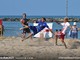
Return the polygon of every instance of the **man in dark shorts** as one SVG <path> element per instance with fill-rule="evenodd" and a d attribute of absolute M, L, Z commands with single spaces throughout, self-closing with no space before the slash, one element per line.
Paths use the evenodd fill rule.
<path fill-rule="evenodd" d="M 28 26 L 28 19 L 26 17 L 26 13 L 23 13 L 22 17 L 23 15 L 23 17 L 20 21 L 23 27 L 27 26 L 27 28 L 24 28 L 22 34 L 22 38 L 25 39 L 26 38 L 26 34 L 27 32 L 29 37 L 30 36 L 33 34 L 30 32 L 30 30 Z"/>

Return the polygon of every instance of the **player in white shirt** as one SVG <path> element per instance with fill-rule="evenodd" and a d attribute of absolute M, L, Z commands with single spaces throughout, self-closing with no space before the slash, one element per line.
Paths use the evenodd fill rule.
<path fill-rule="evenodd" d="M 55 22 L 61 25 L 63 27 L 61 31 L 60 38 L 65 47 L 66 48 L 67 48 L 66 43 L 64 41 L 65 34 L 67 29 L 70 25 L 68 21 L 68 18 L 64 18 L 64 19 L 63 23 Z M 58 39 L 55 35 L 56 44 L 57 46 L 57 41 Z"/>

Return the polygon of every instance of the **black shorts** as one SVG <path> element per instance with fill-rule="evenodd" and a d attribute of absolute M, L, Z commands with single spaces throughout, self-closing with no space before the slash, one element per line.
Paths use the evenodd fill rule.
<path fill-rule="evenodd" d="M 31 33 L 29 28 L 25 28 L 24 30 L 23 28 L 23 33 L 27 34 L 25 33 Z"/>
<path fill-rule="evenodd" d="M 33 34 L 34 35 L 38 33 L 37 30 L 36 26 L 30 26 L 28 27 L 32 30 Z"/>

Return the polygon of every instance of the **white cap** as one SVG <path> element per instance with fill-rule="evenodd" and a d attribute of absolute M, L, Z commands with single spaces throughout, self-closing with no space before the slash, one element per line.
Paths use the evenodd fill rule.
<path fill-rule="evenodd" d="M 74 22 L 73 25 L 76 25 L 76 22 Z"/>

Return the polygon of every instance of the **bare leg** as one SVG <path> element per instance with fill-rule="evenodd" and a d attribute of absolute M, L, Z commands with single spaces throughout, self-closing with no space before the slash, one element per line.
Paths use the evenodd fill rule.
<path fill-rule="evenodd" d="M 62 42 L 64 44 L 65 48 L 67 48 L 66 44 L 63 39 Z"/>
<path fill-rule="evenodd" d="M 30 33 L 29 34 L 26 38 L 22 39 L 23 42 L 25 39 L 31 38 L 32 41 L 32 35 L 34 34 Z"/>
<path fill-rule="evenodd" d="M 44 38 L 44 34 L 42 33 L 40 33 L 40 39 L 43 40 Z"/>
<path fill-rule="evenodd" d="M 58 38 L 57 35 L 55 35 L 55 43 L 57 46 L 57 42 Z"/>
<path fill-rule="evenodd" d="M 22 40 L 20 41 L 23 41 L 25 39 L 26 35 L 25 33 L 22 33 L 22 37 L 21 35 Z"/>
<path fill-rule="evenodd" d="M 26 38 L 26 39 L 31 38 L 32 41 L 33 39 L 32 37 L 33 33 L 29 33 L 29 34 Z"/>
<path fill-rule="evenodd" d="M 26 34 L 24 33 L 23 32 L 21 37 L 24 38 L 25 38 Z"/>

